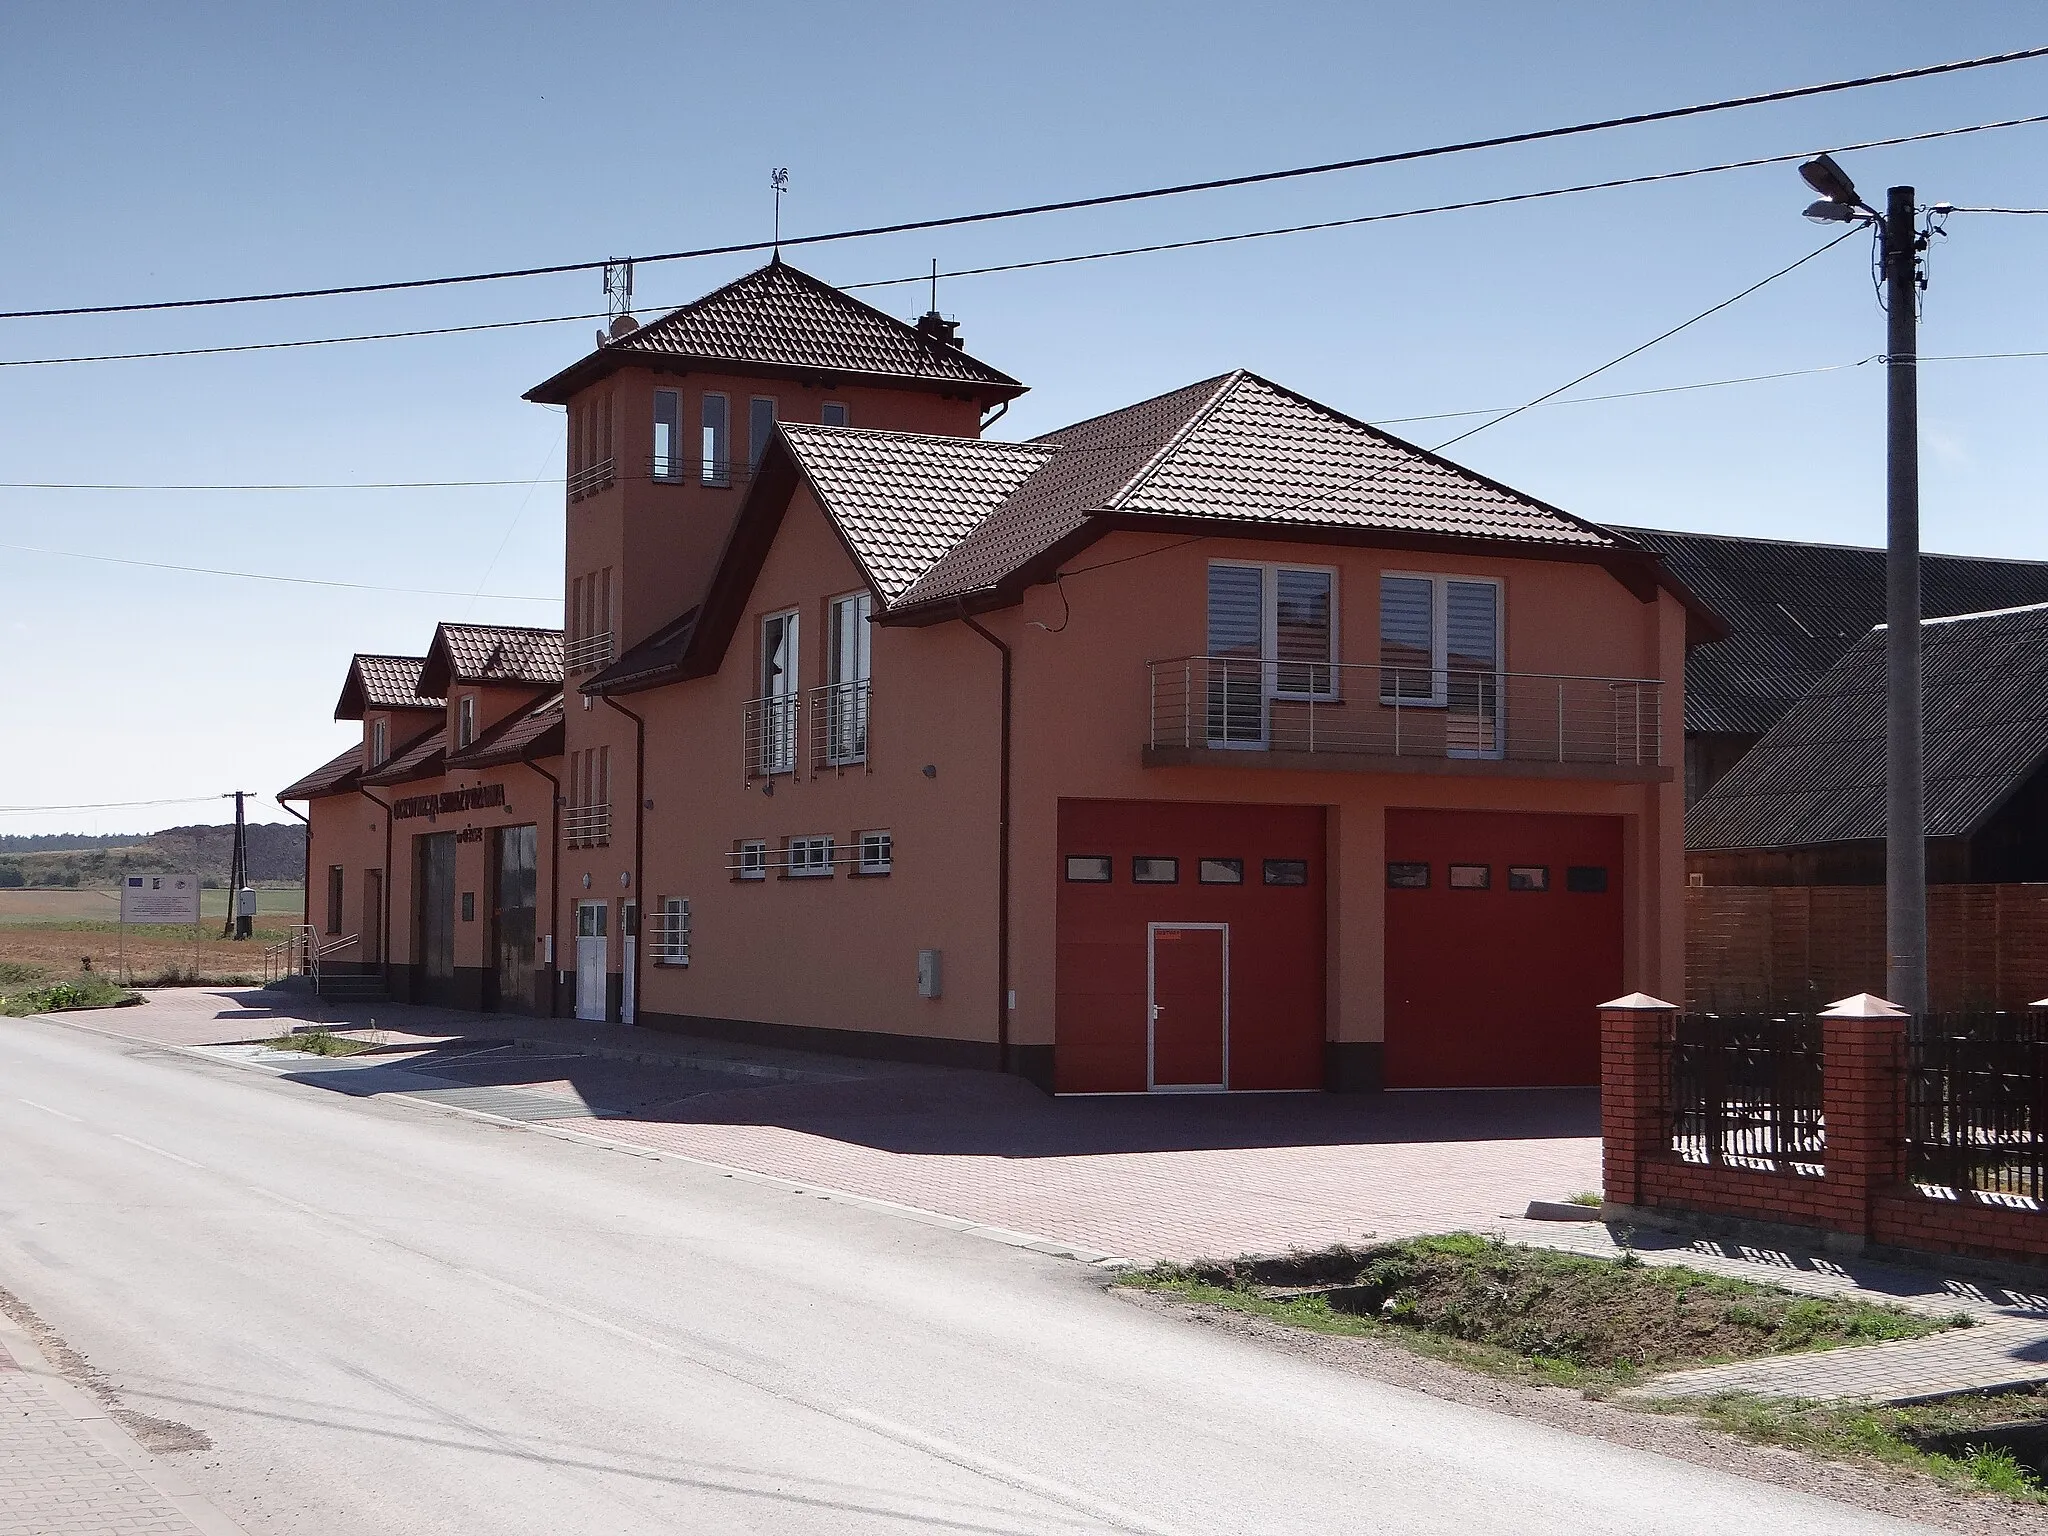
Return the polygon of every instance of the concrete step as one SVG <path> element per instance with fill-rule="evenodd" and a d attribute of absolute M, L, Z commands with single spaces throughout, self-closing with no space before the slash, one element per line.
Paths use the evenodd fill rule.
<path fill-rule="evenodd" d="M 319 996 L 340 1000 L 379 1001 L 388 1000 L 388 992 L 384 977 L 373 975 L 341 975 L 321 975 L 315 990 Z"/>

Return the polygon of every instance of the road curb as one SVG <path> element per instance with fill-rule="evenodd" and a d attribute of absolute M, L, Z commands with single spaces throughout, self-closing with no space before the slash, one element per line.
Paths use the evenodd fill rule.
<path fill-rule="evenodd" d="M 201 1536 L 249 1536 L 245 1528 L 221 1511 L 181 1473 L 144 1449 L 92 1394 L 63 1378 L 26 1332 L 5 1315 L 0 1315 L 0 1350 L 12 1358 L 22 1373 L 38 1379 L 61 1416 L 73 1421 L 186 1519 Z"/>

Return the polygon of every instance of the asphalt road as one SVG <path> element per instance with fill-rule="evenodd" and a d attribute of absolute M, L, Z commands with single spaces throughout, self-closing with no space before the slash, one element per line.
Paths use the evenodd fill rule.
<path fill-rule="evenodd" d="M 1707 1533 L 1724 1536 L 1731 1519 L 1781 1536 L 1922 1529 L 1688 1465 L 1438 1400 L 1280 1354 L 1115 1300 L 1087 1268 L 892 1215 L 441 1111 L 359 1099 L 38 1021 L 0 1021 L 0 1279 L 116 1384 L 130 1408 L 203 1431 L 214 1448 L 176 1458 L 201 1489 L 257 1536 L 689 1532 L 1180 1533 Z"/>

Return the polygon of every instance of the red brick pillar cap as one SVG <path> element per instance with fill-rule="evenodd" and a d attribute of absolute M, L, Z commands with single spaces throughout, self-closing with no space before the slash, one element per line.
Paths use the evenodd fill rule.
<path fill-rule="evenodd" d="M 1640 992 L 1635 992 L 1599 1005 L 1600 1011 L 1656 1010 L 1676 1011 L 1675 1005 Z"/>
<path fill-rule="evenodd" d="M 1824 1010 L 1821 1016 L 1825 1018 L 1878 1018 L 1887 1019 L 1908 1017 L 1907 1012 L 1881 997 L 1866 993 L 1859 994 L 1837 1001 Z"/>

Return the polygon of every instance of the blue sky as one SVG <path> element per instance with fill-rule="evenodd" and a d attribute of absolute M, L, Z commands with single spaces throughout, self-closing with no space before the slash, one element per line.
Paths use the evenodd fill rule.
<path fill-rule="evenodd" d="M 789 166 L 791 234 L 1347 157 L 2023 47 L 2048 39 L 2034 4 L 1565 4 L 935 4 L 11 6 L 0 17 L 0 307 L 10 309 L 314 286 L 573 260 L 766 236 L 771 166 Z M 0 550 L 0 807 L 274 790 L 347 744 L 330 711 L 351 651 L 422 649 L 437 618 L 556 623 L 558 606 L 467 595 L 559 592 L 561 416 L 518 395 L 589 347 L 591 322 L 474 335 L 224 357 L 0 369 L 0 482 L 512 481 L 512 486 L 419 491 L 199 492 L 0 490 L 0 544 L 446 590 L 458 597 L 335 591 L 143 570 Z M 1296 237 L 945 283 L 940 296 L 974 352 L 1033 386 L 998 432 L 1020 437 L 1238 365 L 1375 421 L 1518 403 L 1642 341 L 1819 245 L 1794 172 L 1782 168 Z M 2048 110 L 2047 61 L 1577 140 L 1114 209 L 806 250 L 795 260 L 839 283 L 1329 218 L 1798 150 Z M 1452 450 L 1473 467 L 1595 519 L 1770 536 L 1877 542 L 1882 532 L 1882 378 L 1868 365 L 1765 383 L 1533 411 Z M 1931 364 L 1924 370 L 1925 520 L 1929 548 L 2048 558 L 2040 406 L 2048 359 Z M 142 350 L 493 321 L 603 308 L 593 273 L 467 288 L 130 317 L 0 323 L 0 359 Z M 1595 393 L 1857 362 L 1883 345 L 1862 242 L 1857 241 L 1599 380 Z M 1928 354 L 2048 349 L 2048 219 L 1956 218 L 1935 257 L 1922 346 Z M 1911 181 L 1928 201 L 2048 206 L 2048 125 L 1847 157 L 1866 194 Z M 197 805 L 0 817 L 0 831 L 143 829 L 217 814 Z M 642 268 L 641 304 L 681 303 L 753 264 L 731 259 Z M 908 317 L 927 297 L 913 285 L 864 295 Z M 1469 420 L 1393 425 L 1434 444 Z"/>

